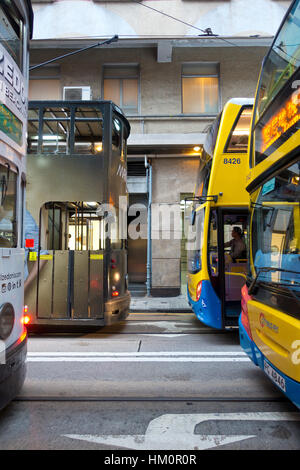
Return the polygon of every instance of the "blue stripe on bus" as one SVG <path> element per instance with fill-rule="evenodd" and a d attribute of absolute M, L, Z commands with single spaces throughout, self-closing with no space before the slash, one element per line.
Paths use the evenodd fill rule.
<path fill-rule="evenodd" d="M 300 409 L 300 383 L 294 380 L 287 376 L 280 370 L 273 365 L 261 352 L 257 347 L 253 340 L 250 339 L 244 327 L 241 322 L 241 316 L 239 322 L 239 328 L 240 344 L 243 349 L 254 363 L 264 371 L 264 360 L 281 376 L 285 379 L 286 389 L 286 393 L 282 390 L 274 383 L 279 390 L 285 395 Z"/>
<path fill-rule="evenodd" d="M 210 281 L 204 280 L 202 283 L 201 295 L 199 301 L 193 301 L 190 296 L 188 289 L 188 299 L 191 306 L 198 319 L 203 323 L 211 327 L 218 329 L 222 329 L 222 315 L 221 302 L 214 289 Z"/>

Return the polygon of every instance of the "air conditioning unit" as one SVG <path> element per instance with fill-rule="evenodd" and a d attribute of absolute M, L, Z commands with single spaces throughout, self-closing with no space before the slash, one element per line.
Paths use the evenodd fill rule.
<path fill-rule="evenodd" d="M 67 86 L 69 87 L 64 87 L 63 92 L 63 99 L 67 101 L 70 101 L 91 100 L 91 87 L 89 86 Z"/>

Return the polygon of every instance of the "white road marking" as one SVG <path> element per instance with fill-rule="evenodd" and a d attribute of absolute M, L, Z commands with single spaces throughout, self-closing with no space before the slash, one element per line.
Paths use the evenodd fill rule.
<path fill-rule="evenodd" d="M 162 334 L 156 333 L 158 334 L 152 333 L 140 333 L 142 337 L 143 336 L 159 337 L 162 338 L 173 338 L 177 337 L 188 336 L 188 334 L 167 334 Z"/>
<path fill-rule="evenodd" d="M 126 324 L 129 326 L 143 326 L 141 327 L 150 326 L 155 327 L 163 329 L 166 334 L 166 332 L 175 333 L 183 333 L 185 328 L 190 329 L 188 330 L 198 331 L 201 325 L 199 321 L 199 328 L 197 324 L 195 325 L 191 325 L 191 323 L 187 321 L 185 322 L 181 320 L 173 321 L 158 321 L 154 320 L 156 321 L 143 322 L 145 321 L 131 321 Z"/>
<path fill-rule="evenodd" d="M 86 441 L 104 445 L 113 446 L 137 450 L 202 450 L 211 448 L 256 437 L 255 435 L 200 435 L 194 433 L 196 425 L 208 421 L 224 420 L 243 421 L 300 421 L 300 417 L 299 413 L 265 413 L 256 412 L 252 413 L 222 413 L 200 414 L 169 414 L 163 415 L 151 421 L 148 426 L 145 434 L 131 435 L 93 435 L 65 434 L 64 437 Z"/>
<path fill-rule="evenodd" d="M 219 363 L 226 362 L 248 362 L 251 360 L 247 358 L 197 358 L 193 357 L 187 358 L 167 358 L 163 357 L 149 358 L 141 358 L 137 357 L 127 358 L 122 357 L 118 358 L 92 357 L 87 358 L 85 357 L 36 357 L 34 358 L 28 358 L 26 362 L 166 362 L 199 363 L 215 362 Z"/>
<path fill-rule="evenodd" d="M 27 356 L 27 362 L 249 362 L 250 360 L 243 351 L 237 352 L 233 351 L 223 352 L 218 351 L 212 352 L 213 351 L 195 352 L 162 351 L 160 352 L 121 352 L 117 353 L 101 352 L 29 352 Z"/>
<path fill-rule="evenodd" d="M 155 356 L 196 356 L 246 356 L 246 353 L 242 351 L 199 351 L 189 351 L 191 352 L 183 351 L 170 351 L 148 352 L 83 352 L 56 352 L 51 351 L 49 352 L 28 352 L 28 356 L 32 357 L 39 356 L 83 356 L 81 357 L 88 356 L 110 357 L 133 356 L 144 357 Z"/>

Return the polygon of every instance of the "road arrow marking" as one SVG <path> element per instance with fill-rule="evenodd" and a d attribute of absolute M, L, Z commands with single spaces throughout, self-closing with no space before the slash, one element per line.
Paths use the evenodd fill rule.
<path fill-rule="evenodd" d="M 136 435 L 91 435 L 69 434 L 62 435 L 65 437 L 109 446 L 113 446 L 137 450 L 203 450 L 256 437 L 255 435 L 204 435 L 194 434 L 195 426 L 206 421 L 213 420 L 254 421 L 300 421 L 300 417 L 299 413 L 273 413 L 269 412 L 265 413 L 255 412 L 257 413 L 227 413 L 195 414 L 165 414 L 151 421 L 148 426 L 145 435 L 140 434 Z"/>
<path fill-rule="evenodd" d="M 166 436 L 151 436 L 146 434 L 147 435 L 111 435 L 105 436 L 81 435 L 64 435 L 65 437 L 110 446 L 114 446 L 128 449 L 139 450 L 203 450 L 208 449 L 254 437 L 255 435 L 226 436 L 222 435 L 196 435 L 187 437 L 176 437 L 172 436 L 172 439 L 167 439 Z"/>

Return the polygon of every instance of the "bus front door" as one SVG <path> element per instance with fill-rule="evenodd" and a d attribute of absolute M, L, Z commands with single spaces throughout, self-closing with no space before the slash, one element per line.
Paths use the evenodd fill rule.
<path fill-rule="evenodd" d="M 247 263 L 246 233 L 247 223 L 247 211 L 243 210 L 230 211 L 222 211 L 222 224 L 223 230 L 221 236 L 222 239 L 220 244 L 223 248 L 223 263 L 222 269 L 224 274 L 223 279 L 222 293 L 223 315 L 223 322 L 224 326 L 237 326 L 238 320 L 241 310 L 241 290 L 246 281 Z"/>

